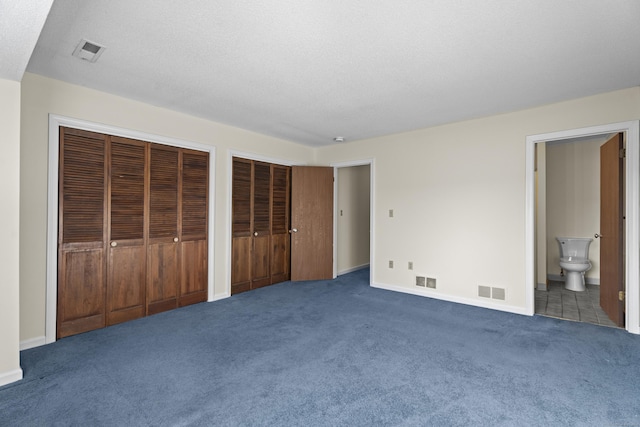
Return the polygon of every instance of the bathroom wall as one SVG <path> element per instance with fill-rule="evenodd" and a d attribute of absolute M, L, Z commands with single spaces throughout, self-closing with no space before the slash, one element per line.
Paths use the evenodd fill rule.
<path fill-rule="evenodd" d="M 337 228 L 337 271 L 339 275 L 352 271 L 369 264 L 370 252 L 370 165 L 338 168 L 338 181 L 337 207 L 338 211 Z"/>
<path fill-rule="evenodd" d="M 546 188 L 546 143 L 537 143 L 536 148 L 535 185 L 536 190 L 535 195 L 536 212 L 535 223 L 536 247 L 535 263 L 536 267 L 536 274 L 535 281 L 537 289 L 543 290 L 547 290 L 547 233 L 546 210 L 547 203 Z"/>
<path fill-rule="evenodd" d="M 548 143 L 546 147 L 546 209 L 547 269 L 550 279 L 560 275 L 559 252 L 556 236 L 567 237 L 593 237 L 595 233 L 599 233 L 600 209 L 600 147 L 606 140 L 606 135 L 587 139 Z M 599 284 L 600 270 L 599 258 L 600 254 L 600 239 L 594 239 L 591 244 L 589 254 L 592 266 L 585 276 L 589 283 Z"/>

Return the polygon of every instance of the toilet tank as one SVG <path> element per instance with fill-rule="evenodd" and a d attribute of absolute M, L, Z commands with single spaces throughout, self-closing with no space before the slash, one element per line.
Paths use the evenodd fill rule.
<path fill-rule="evenodd" d="M 583 258 L 588 259 L 589 257 L 589 246 L 593 239 L 591 238 L 583 238 L 561 237 L 555 237 L 558 242 L 560 251 L 560 255 L 562 258 L 567 257 Z"/>

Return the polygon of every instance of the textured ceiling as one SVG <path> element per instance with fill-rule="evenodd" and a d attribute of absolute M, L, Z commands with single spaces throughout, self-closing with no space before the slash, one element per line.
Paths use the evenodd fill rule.
<path fill-rule="evenodd" d="M 21 80 L 52 4 L 53 0 L 36 0 L 22 1 L 0 0 L 0 78 L 17 81 Z"/>
<path fill-rule="evenodd" d="M 640 0 L 561 0 L 274 0 L 270 1 L 228 0 L 55 0 L 28 66 L 28 71 L 310 146 L 332 145 L 335 135 L 350 141 L 520 109 L 640 85 Z M 82 37 L 107 48 L 95 64 L 70 56 Z"/>

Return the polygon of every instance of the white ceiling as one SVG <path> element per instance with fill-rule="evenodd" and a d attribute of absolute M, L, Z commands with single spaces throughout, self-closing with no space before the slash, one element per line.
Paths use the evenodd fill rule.
<path fill-rule="evenodd" d="M 303 144 L 317 147 L 334 143 L 335 135 L 351 141 L 510 111 L 640 85 L 640 0 L 563 0 L 297 0 L 55 0 L 28 66 L 27 71 Z M 95 64 L 70 56 L 82 37 L 107 48 Z"/>
<path fill-rule="evenodd" d="M 0 0 L 0 78 L 17 81 L 21 80 L 52 4 L 53 0 L 34 0 L 24 1 Z"/>

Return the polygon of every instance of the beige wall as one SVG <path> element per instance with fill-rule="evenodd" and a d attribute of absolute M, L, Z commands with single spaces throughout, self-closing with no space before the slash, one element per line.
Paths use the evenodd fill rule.
<path fill-rule="evenodd" d="M 505 301 L 491 300 L 492 305 L 505 305 L 504 310 L 524 311 L 527 291 L 525 283 L 525 136 L 631 120 L 640 119 L 640 87 L 628 89 L 527 110 L 318 149 L 317 162 L 325 163 L 374 158 L 376 163 L 375 174 L 375 222 L 372 226 L 375 240 L 372 281 L 377 284 L 416 292 L 415 274 L 437 278 L 437 289 L 427 294 L 483 306 L 490 304 L 477 296 L 479 284 L 507 289 Z M 407 261 L 414 261 L 414 272 L 405 269 Z M 393 260 L 400 268 L 388 269 L 388 260 Z M 389 218 L 388 209 L 394 209 L 394 218 Z"/>
<path fill-rule="evenodd" d="M 216 146 L 215 255 L 215 294 L 223 294 L 227 285 L 228 261 L 228 152 L 234 150 L 296 162 L 327 164 L 375 158 L 375 222 L 371 227 L 376 238 L 373 283 L 414 290 L 415 274 L 437 278 L 437 288 L 432 294 L 480 305 L 487 304 L 477 297 L 477 284 L 506 288 L 506 301 L 490 301 L 515 312 L 525 307 L 525 136 L 640 118 L 640 87 L 532 109 L 313 150 L 306 147 L 111 95 L 26 73 L 22 83 L 20 187 L 20 339 L 24 341 L 44 336 L 45 308 L 48 113 L 56 114 L 164 136 Z M 407 261 L 414 261 L 414 272 L 406 269 Z M 389 269 L 386 264 L 393 259 L 397 268 Z M 395 217 L 389 218 L 388 209 L 394 209 Z"/>
<path fill-rule="evenodd" d="M 21 341 L 36 339 L 45 335 L 47 185 L 48 114 L 54 114 L 167 137 L 216 146 L 215 182 L 215 223 L 214 269 L 215 295 L 223 295 L 227 289 L 227 278 L 229 258 L 227 250 L 229 235 L 227 231 L 229 173 L 228 169 L 229 149 L 292 162 L 310 162 L 313 158 L 313 150 L 307 147 L 164 109 L 116 96 L 27 73 L 22 82 L 21 184 L 20 189 L 21 216 L 20 243 L 20 317 L 21 321 L 20 336 Z"/>
<path fill-rule="evenodd" d="M 546 208 L 547 204 L 546 193 L 546 143 L 537 143 L 536 148 L 535 187 L 535 201 L 536 205 L 535 222 L 536 248 L 536 257 L 535 261 L 536 269 L 536 275 L 535 282 L 538 289 L 547 290 L 547 237 Z"/>
<path fill-rule="evenodd" d="M 0 79 L 0 127 L 2 131 L 0 165 L 0 183 L 2 199 L 0 206 L 0 223 L 2 227 L 3 244 L 0 248 L 0 270 L 2 274 L 0 286 L 0 386 L 21 379 L 22 375 L 19 363 L 19 279 L 18 257 L 20 216 L 19 206 L 20 190 L 20 96 L 21 84 L 17 82 Z"/>
<path fill-rule="evenodd" d="M 370 246 L 370 166 L 366 165 L 338 168 L 337 221 L 337 271 L 339 275 L 369 264 Z"/>
<path fill-rule="evenodd" d="M 559 255 L 559 247 L 555 237 L 592 237 L 599 232 L 600 206 L 600 159 L 600 145 L 607 141 L 603 137 L 578 142 L 548 143 L 546 149 L 546 227 L 547 263 L 548 275 L 560 276 Z M 600 247 L 600 239 L 594 239 L 590 246 L 589 256 L 593 267 L 584 276 L 593 283 L 599 283 L 600 267 L 599 263 Z"/>

